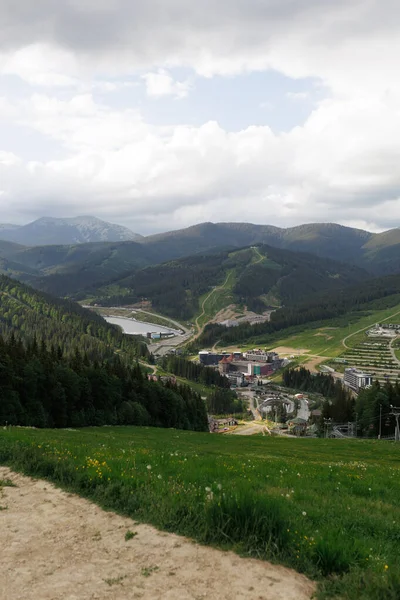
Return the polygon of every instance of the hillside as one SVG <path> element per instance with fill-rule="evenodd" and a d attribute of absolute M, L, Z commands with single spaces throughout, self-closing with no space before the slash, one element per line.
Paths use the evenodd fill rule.
<path fill-rule="evenodd" d="M 341 288 L 369 277 L 362 269 L 307 254 L 290 252 L 266 246 L 259 246 L 233 251 L 224 251 L 217 254 L 200 254 L 144 269 L 131 276 L 115 282 L 111 290 L 103 287 L 103 295 L 97 296 L 98 303 L 109 305 L 135 303 L 144 298 L 149 299 L 156 310 L 172 317 L 188 319 L 198 314 L 201 297 L 217 286 L 222 286 L 226 293 L 214 312 L 232 303 L 244 306 L 253 311 L 262 312 L 272 305 L 292 305 L 322 290 L 333 290 Z M 119 294 L 111 294 L 117 288 L 121 289 Z"/>
<path fill-rule="evenodd" d="M 285 229 L 267 225 L 257 225 L 249 223 L 203 223 L 186 229 L 145 237 L 141 242 L 159 248 L 163 248 L 167 252 L 174 252 L 181 255 L 187 255 L 196 251 L 208 250 L 212 248 L 234 246 L 238 247 L 261 243 L 280 248 L 285 249 L 307 252 L 339 260 L 349 260 L 349 256 L 357 259 L 362 253 L 361 248 L 374 235 L 368 232 L 335 224 L 307 224 Z"/>
<path fill-rule="evenodd" d="M 116 351 L 122 351 L 131 357 L 148 353 L 145 345 L 132 336 L 124 336 L 119 329 L 109 324 L 96 314 L 71 301 L 61 300 L 35 290 L 28 286 L 4 276 L 0 276 L 0 334 L 7 338 L 12 334 L 26 343 L 31 342 L 35 337 L 39 344 L 43 340 L 44 344 L 55 349 L 59 346 L 64 354 L 71 355 L 78 351 L 82 354 L 86 354 L 93 359 L 101 359 L 107 356 L 113 356 Z"/>
<path fill-rule="evenodd" d="M 36 479 L 42 477 L 85 497 L 111 511 L 120 512 L 134 520 L 134 525 L 112 526 L 114 517 L 108 512 L 108 525 L 100 526 L 93 520 L 98 511 L 91 505 L 90 519 L 80 528 L 86 535 L 82 550 L 90 566 L 96 545 L 111 551 L 96 566 L 96 589 L 85 597 L 131 598 L 137 579 L 151 582 L 151 587 L 140 582 L 138 596 L 161 599 L 168 584 L 168 598 L 269 598 L 302 599 L 305 586 L 299 584 L 297 592 L 288 584 L 277 593 L 276 582 L 291 580 L 286 570 L 281 577 L 270 576 L 262 559 L 292 567 L 316 580 L 317 588 L 313 598 L 351 600 L 398 600 L 400 591 L 398 501 L 400 486 L 398 472 L 400 445 L 377 440 L 289 439 L 285 436 L 240 436 L 133 427 L 91 428 L 77 432 L 12 428 L 0 437 L 0 462 L 23 471 Z M 215 578 L 220 579 L 219 563 L 204 587 L 203 549 L 200 543 L 232 550 L 243 556 L 255 558 L 254 565 L 263 565 L 264 571 L 247 580 L 248 570 L 237 555 L 235 571 L 248 582 L 246 588 L 235 594 L 235 577 L 229 567 L 229 583 L 214 596 L 212 592 Z M 140 523 L 149 523 L 166 533 L 171 532 L 192 538 L 199 570 L 191 574 L 191 554 L 188 559 L 185 537 L 175 537 L 173 545 L 164 554 L 169 560 L 157 561 L 162 539 L 145 540 L 152 553 L 145 563 L 136 546 L 143 547 L 144 526 Z M 77 501 L 60 494 L 54 499 L 51 486 L 39 481 L 43 502 L 37 503 L 40 523 L 46 510 L 59 528 L 59 506 L 74 505 Z M 33 592 L 43 580 L 53 584 L 51 597 L 71 589 L 70 581 L 60 589 L 60 575 L 48 575 L 48 566 L 43 557 L 38 566 L 47 577 L 39 577 L 30 566 L 34 556 L 30 553 L 21 575 L 35 573 Z M 99 567 L 112 559 L 115 540 L 119 540 L 118 555 L 122 568 L 99 571 Z M 186 584 L 174 595 L 175 568 L 186 573 Z M 75 527 L 71 520 L 72 535 L 56 535 L 56 544 L 76 542 Z M 13 505 L 6 487 L 5 501 L 11 506 L 2 521 L 12 518 Z M 79 589 L 84 589 L 93 572 L 85 568 Z M 82 525 L 85 508 L 82 501 L 74 519 Z M 18 525 L 14 542 L 22 552 L 21 529 Z M 102 577 L 114 577 L 114 590 L 105 586 Z M 135 540 L 123 541 L 128 530 L 136 533 Z M 24 487 L 15 489 L 15 497 L 25 496 Z M 259 579 L 264 583 L 261 596 L 256 586 Z M 25 535 L 28 548 L 33 535 Z M 189 566 L 178 563 L 183 555 Z M 27 513 L 27 531 L 32 531 Z M 194 576 L 200 583 L 193 589 Z M 65 576 L 65 564 L 60 573 Z"/>
<path fill-rule="evenodd" d="M 124 241 L 141 239 L 140 235 L 134 233 L 127 228 L 119 225 L 109 223 L 95 217 L 89 216 L 83 216 L 72 218 L 57 218 L 43 217 L 33 222 L 23 226 L 5 225 L 0 225 L 0 239 L 32 246 L 58 244 L 71 244 L 107 241 Z"/>
<path fill-rule="evenodd" d="M 228 328 L 214 323 L 208 324 L 196 342 L 196 347 L 210 347 L 218 340 L 223 345 L 255 343 L 269 344 L 273 340 L 278 340 L 285 345 L 287 341 L 281 342 L 285 337 L 303 333 L 307 324 L 306 336 L 309 329 L 323 328 L 325 324 L 334 328 L 346 328 L 364 317 L 389 308 L 397 306 L 400 302 L 400 275 L 392 275 L 379 278 L 368 279 L 347 287 L 334 290 L 324 291 L 306 296 L 296 304 L 288 305 L 273 313 L 269 322 L 251 325 L 245 323 L 233 328 Z M 317 332 L 319 340 L 324 347 L 329 346 L 324 340 L 325 334 L 321 335 Z M 327 336 L 336 343 L 336 334 Z M 370 326 L 375 322 L 368 317 L 367 322 Z M 307 339 L 304 346 L 308 348 L 311 342 Z M 339 333 L 339 345 L 344 336 Z M 314 339 L 312 345 L 317 344 Z M 315 331 L 310 334 L 314 336 Z"/>
<path fill-rule="evenodd" d="M 307 224 L 285 229 L 266 225 L 258 225 L 247 223 L 203 223 L 189 228 L 142 238 L 141 243 L 148 245 L 158 252 L 162 252 L 167 259 L 220 248 L 241 247 L 260 243 L 283 249 L 311 253 L 321 257 L 326 257 L 355 264 L 375 274 L 400 272 L 400 228 L 378 234 L 330 223 Z"/>
<path fill-rule="evenodd" d="M 0 272 L 13 276 L 39 289 L 55 295 L 83 299 L 94 296 L 100 287 L 108 286 L 107 295 L 118 295 L 121 291 L 115 283 L 119 283 L 143 268 L 192 256 L 196 257 L 230 251 L 252 245 L 265 244 L 276 249 L 294 252 L 306 252 L 315 256 L 332 259 L 363 268 L 372 275 L 400 273 L 400 228 L 377 234 L 333 224 L 311 224 L 285 229 L 269 226 L 240 223 L 204 223 L 185 229 L 142 238 L 136 241 L 83 243 L 64 245 L 45 245 L 29 247 L 0 239 Z"/>
<path fill-rule="evenodd" d="M 158 255 L 154 255 L 151 249 L 135 242 L 112 242 L 69 245 L 55 245 L 26 247 L 8 242 L 0 242 L 0 272 L 30 284 L 36 288 L 58 296 L 78 296 L 80 292 L 99 286 L 109 281 L 133 272 L 148 265 L 155 264 L 161 260 Z"/>

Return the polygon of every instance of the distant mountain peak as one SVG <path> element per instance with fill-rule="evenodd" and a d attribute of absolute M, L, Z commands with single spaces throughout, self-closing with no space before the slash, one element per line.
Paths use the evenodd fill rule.
<path fill-rule="evenodd" d="M 65 245 L 98 242 L 138 241 L 143 237 L 133 232 L 129 229 L 120 225 L 109 223 L 93 216 L 84 215 L 76 217 L 58 218 L 44 216 L 24 226 L 0 226 L 0 239 L 15 242 L 29 246 L 50 245 Z"/>

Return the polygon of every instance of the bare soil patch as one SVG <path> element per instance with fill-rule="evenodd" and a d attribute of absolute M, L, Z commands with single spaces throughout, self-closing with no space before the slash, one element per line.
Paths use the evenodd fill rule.
<path fill-rule="evenodd" d="M 298 355 L 309 354 L 311 350 L 307 349 L 299 348 L 295 348 L 283 346 L 279 346 L 279 347 L 273 349 L 273 351 L 279 354 L 286 355 Z"/>
<path fill-rule="evenodd" d="M 309 360 L 303 363 L 301 366 L 307 369 L 312 373 L 316 373 L 320 372 L 317 368 L 318 365 L 322 363 L 329 358 L 325 357 L 314 357 Z"/>
<path fill-rule="evenodd" d="M 0 479 L 10 479 L 17 487 L 1 487 L 1 505 L 8 507 L 0 512 L 0 566 L 1 574 L 0 599 L 5 600 L 124 600 L 139 598 L 146 600 L 164 599 L 169 600 L 227 599 L 246 600 L 306 600 L 312 597 L 315 585 L 303 576 L 283 567 L 252 559 L 243 559 L 233 553 L 221 551 L 199 545 L 186 538 L 161 532 L 147 525 L 137 524 L 131 519 L 104 511 L 94 504 L 77 496 L 64 492 L 45 481 L 22 476 L 0 466 Z M 124 539 L 128 530 L 135 534 L 131 539 Z"/>

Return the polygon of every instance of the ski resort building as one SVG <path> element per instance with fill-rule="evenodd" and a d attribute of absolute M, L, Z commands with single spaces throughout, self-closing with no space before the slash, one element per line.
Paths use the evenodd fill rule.
<path fill-rule="evenodd" d="M 344 385 L 350 388 L 358 393 L 361 389 L 370 386 L 372 383 L 373 378 L 371 374 L 365 373 L 355 368 L 346 368 L 344 374 Z"/>

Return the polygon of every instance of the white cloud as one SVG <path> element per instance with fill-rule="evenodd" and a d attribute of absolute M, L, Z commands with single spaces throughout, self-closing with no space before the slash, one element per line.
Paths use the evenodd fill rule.
<path fill-rule="evenodd" d="M 147 94 L 152 97 L 173 96 L 177 98 L 185 98 L 188 94 L 192 87 L 192 86 L 189 80 L 183 81 L 175 81 L 164 69 L 160 69 L 156 72 L 150 72 L 141 76 L 145 81 Z"/>
<path fill-rule="evenodd" d="M 32 92 L 22 98 L 0 98 L 0 116 L 29 133 L 30 129 L 58 143 L 64 158 L 26 163 L 5 153 L 0 155 L 1 210 L 4 214 L 16 205 L 20 211 L 42 213 L 57 209 L 77 213 L 84 211 L 124 218 L 137 218 L 157 229 L 190 224 L 194 220 L 254 220 L 284 224 L 321 220 L 366 224 L 373 228 L 399 223 L 400 213 L 399 137 L 400 133 L 400 88 L 397 59 L 400 52 L 397 18 L 400 9 L 394 0 L 338 0 L 322 3 L 316 0 L 225 0 L 193 4 L 183 0 L 149 0 L 145 4 L 123 0 L 97 0 L 54 2 L 43 0 L 27 9 L 25 0 L 0 3 L 0 73 L 17 75 L 32 86 Z M 165 97 L 184 98 L 192 91 L 192 80 L 176 81 L 171 74 L 175 66 L 183 66 L 204 77 L 273 69 L 294 78 L 315 77 L 326 87 L 329 98 L 320 102 L 304 124 L 285 134 L 274 134 L 269 127 L 252 127 L 236 132 L 226 131 L 213 121 L 198 127 L 185 126 L 177 116 L 175 126 L 154 127 L 145 122 L 137 107 L 111 108 L 114 95 L 137 84 L 133 78 L 143 79 L 148 97 L 158 98 L 160 108 Z M 293 102 L 306 100 L 306 91 L 286 94 Z M 260 102 L 268 119 L 274 115 L 268 102 Z M 101 105 L 91 93 L 108 94 Z"/>
<path fill-rule="evenodd" d="M 69 154 L 64 159 L 24 164 L 13 155 L 3 153 L 0 158 L 2 188 L 7 192 L 0 200 L 1 212 L 6 213 L 14 205 L 28 213 L 33 204 L 38 215 L 55 209 L 55 204 L 68 213 L 93 212 L 100 215 L 112 213 L 113 218 L 137 218 L 136 229 L 142 219 L 149 219 L 157 229 L 165 227 L 165 215 L 175 215 L 170 225 L 186 225 L 200 217 L 209 220 L 255 220 L 259 222 L 292 223 L 321 220 L 348 222 L 368 222 L 379 228 L 389 213 L 393 219 L 400 219 L 400 176 L 396 168 L 400 157 L 400 150 L 395 142 L 400 135 L 400 113 L 391 112 L 383 102 L 352 103 L 327 100 L 319 106 L 304 125 L 286 134 L 275 135 L 268 127 L 251 127 L 236 133 L 226 131 L 213 121 L 199 127 L 179 126 L 172 128 L 155 128 L 145 123 L 136 110 L 117 111 L 96 103 L 90 95 L 79 95 L 65 101 L 42 95 L 36 95 L 18 107 L 21 122 L 60 142 Z"/>

